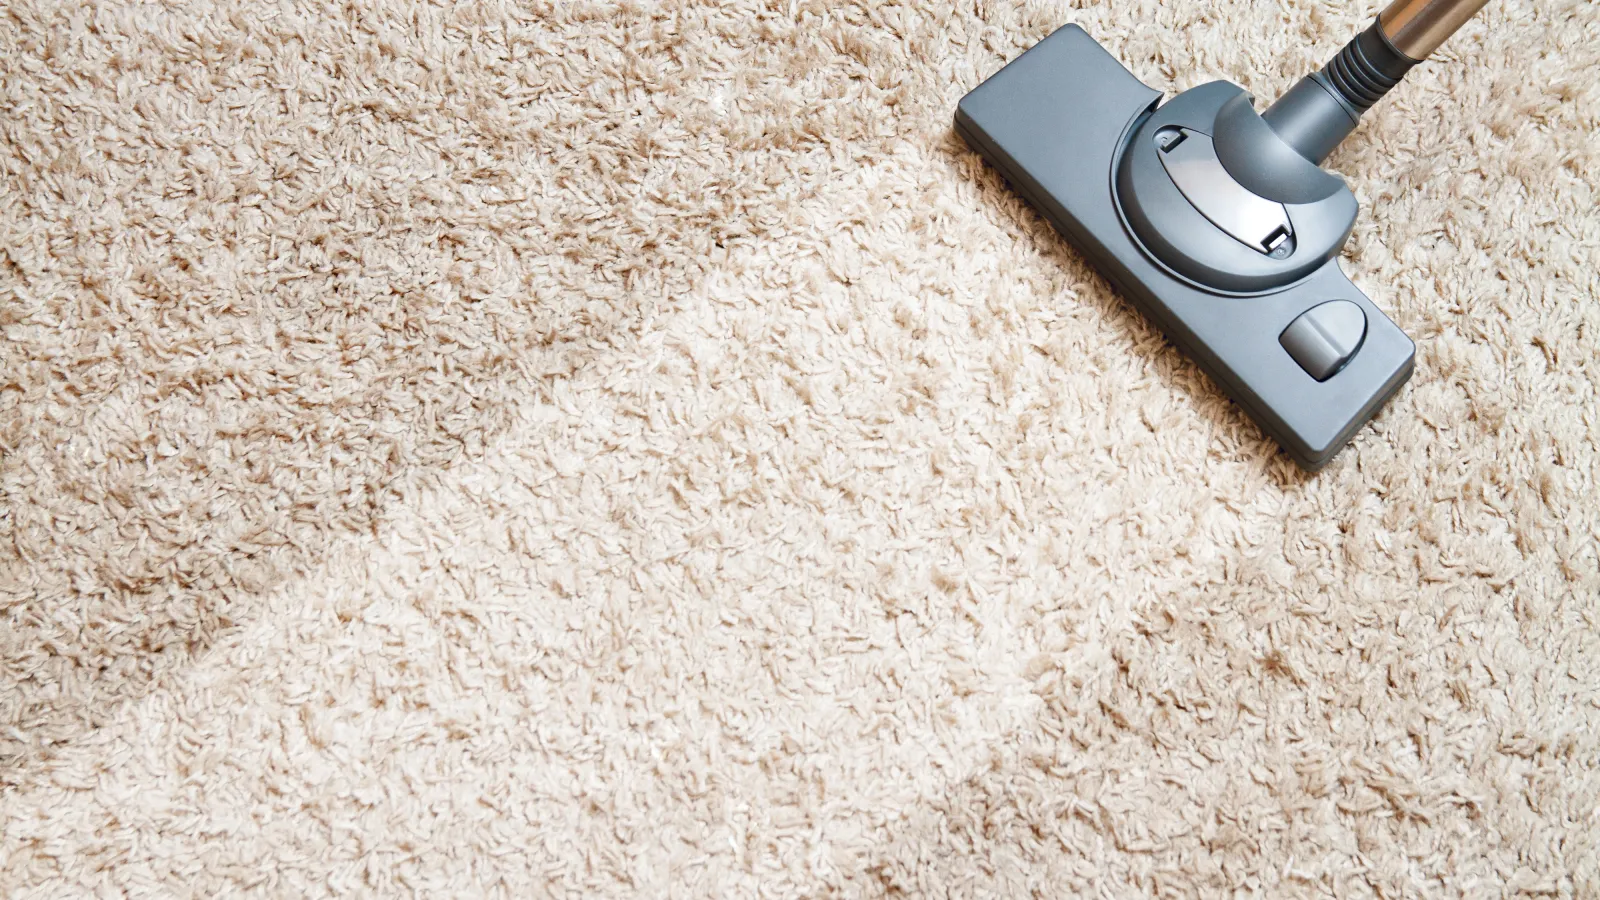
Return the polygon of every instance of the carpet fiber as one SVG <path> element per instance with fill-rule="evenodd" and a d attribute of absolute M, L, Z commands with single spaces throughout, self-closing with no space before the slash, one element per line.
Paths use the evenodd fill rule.
<path fill-rule="evenodd" d="M 1600 13 L 1577 0 L 1496 2 L 1370 114 L 1332 160 L 1364 207 L 1344 268 L 1419 344 L 1415 379 L 1321 476 L 1305 476 L 952 135 L 958 97 L 1061 24 L 1080 23 L 1147 82 L 1168 92 L 1225 77 L 1270 100 L 1367 24 L 1376 6 L 1326 3 L 763 3 L 13 0 L 0 15 L 0 895 L 849 896 L 1600 896 L 1600 196 Z"/>

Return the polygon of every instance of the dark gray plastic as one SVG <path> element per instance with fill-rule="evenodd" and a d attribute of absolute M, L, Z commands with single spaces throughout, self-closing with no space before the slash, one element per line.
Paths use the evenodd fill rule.
<path fill-rule="evenodd" d="M 1260 196 L 1241 185 L 1220 163 L 1210 136 L 1198 131 L 1175 129 L 1164 136 L 1166 140 L 1156 155 L 1170 178 L 1188 202 L 1214 224 L 1253 251 L 1267 255 L 1281 252 L 1286 259 L 1293 233 L 1292 225 L 1282 204 Z"/>
<path fill-rule="evenodd" d="M 1353 227 L 1358 208 L 1355 198 L 1340 179 L 1334 178 L 1334 190 L 1314 202 L 1283 205 L 1291 225 L 1290 241 L 1278 253 L 1263 254 L 1249 239 L 1240 239 L 1214 223 L 1173 180 L 1162 161 L 1173 130 L 1218 134 L 1220 114 L 1248 96 L 1237 86 L 1227 82 L 1211 82 L 1182 93 L 1143 119 L 1123 152 L 1118 167 L 1114 199 L 1145 249 L 1177 274 L 1205 288 L 1232 293 L 1254 293 L 1276 290 L 1307 276 L 1338 255 Z M 1315 195 L 1328 186 L 1325 179 L 1314 179 L 1304 195 Z"/>
<path fill-rule="evenodd" d="M 1296 318 L 1280 336 L 1280 344 L 1312 377 L 1321 382 L 1337 374 L 1359 349 L 1366 332 L 1366 318 L 1360 307 L 1348 300 L 1332 300 L 1315 307 Z"/>
<path fill-rule="evenodd" d="M 955 119 L 958 132 L 993 165 L 1177 345 L 1187 353 L 1303 468 L 1319 470 L 1409 377 L 1413 364 L 1414 344 L 1341 273 L 1336 260 L 1328 260 L 1288 287 L 1249 297 L 1227 296 L 1179 277 L 1147 255 L 1124 224 L 1113 200 L 1113 173 L 1126 140 L 1143 126 L 1161 96 L 1138 81 L 1079 27 L 1067 25 L 1034 47 L 960 100 Z M 1368 325 L 1365 341 L 1340 372 L 1319 383 L 1279 344 L 1279 336 L 1304 312 L 1334 298 L 1358 305 Z M 1221 233 L 1190 208 L 1203 228 Z M 1263 258 L 1224 235 L 1240 252 Z"/>
<path fill-rule="evenodd" d="M 1312 164 L 1320 163 L 1356 126 L 1360 115 L 1336 97 L 1322 73 L 1318 72 L 1303 78 L 1262 114 L 1263 119 L 1282 139 L 1284 143 L 1292 147 Z"/>
<path fill-rule="evenodd" d="M 1219 161 L 1239 183 L 1256 194 L 1282 203 L 1307 204 L 1324 199 L 1348 188 L 1340 177 L 1322 169 L 1284 141 L 1254 109 L 1249 95 L 1241 92 L 1223 104 L 1216 116 L 1213 137 Z"/>
<path fill-rule="evenodd" d="M 1384 34 L 1381 21 L 1375 20 L 1369 28 L 1347 43 L 1323 69 L 1301 80 L 1262 114 L 1263 120 L 1312 164 L 1320 163 L 1354 129 L 1361 115 L 1397 84 L 1417 62 L 1399 52 Z"/>

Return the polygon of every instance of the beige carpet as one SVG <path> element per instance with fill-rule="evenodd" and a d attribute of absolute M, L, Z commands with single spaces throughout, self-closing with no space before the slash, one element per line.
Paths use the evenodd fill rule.
<path fill-rule="evenodd" d="M 1222 76 L 1270 99 L 1359 30 L 1378 7 L 1343 3 L 768 3 L 44 2 L 9 0 L 0 19 L 0 895 L 10 897 L 388 894 L 435 896 L 1600 896 L 1600 196 L 1600 10 L 1573 0 L 1497 1 L 1389 98 L 1334 158 L 1364 205 L 1345 268 L 1419 343 L 1416 378 L 1324 474 L 1306 478 L 957 141 L 948 125 L 959 96 L 1061 23 L 1079 22 L 1150 84 L 1170 91 Z"/>

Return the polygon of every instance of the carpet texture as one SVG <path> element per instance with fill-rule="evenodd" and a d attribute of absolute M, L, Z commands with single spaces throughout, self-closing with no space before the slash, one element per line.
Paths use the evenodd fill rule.
<path fill-rule="evenodd" d="M 1600 11 L 1576 0 L 1495 2 L 1375 109 L 1331 161 L 1363 203 L 1344 268 L 1419 344 L 1415 379 L 1322 475 L 1305 477 L 951 134 L 958 97 L 1063 23 L 1078 22 L 1152 86 L 1171 91 L 1226 77 L 1268 100 L 1324 60 L 1377 13 L 1375 4 L 1077 3 L 526 3 L 10 1 L 0 8 L 0 889 L 5 897 L 410 894 L 429 896 L 1600 896 L 1600 196 Z"/>

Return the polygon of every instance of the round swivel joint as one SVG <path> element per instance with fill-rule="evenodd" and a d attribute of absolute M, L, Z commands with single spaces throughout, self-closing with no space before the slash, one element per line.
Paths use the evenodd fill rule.
<path fill-rule="evenodd" d="M 1130 134 L 1116 167 L 1114 185 L 1119 211 L 1147 254 L 1178 276 L 1217 293 L 1250 294 L 1274 291 L 1304 278 L 1340 252 L 1353 226 L 1358 204 L 1342 179 L 1319 168 L 1288 144 L 1255 112 L 1249 95 L 1232 83 L 1214 82 L 1184 92 L 1148 115 Z"/>

